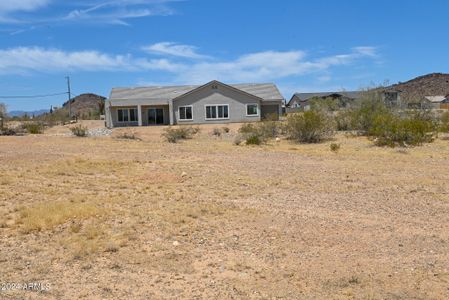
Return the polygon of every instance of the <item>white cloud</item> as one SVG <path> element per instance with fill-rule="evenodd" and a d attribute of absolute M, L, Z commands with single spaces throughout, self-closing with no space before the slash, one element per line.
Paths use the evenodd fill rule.
<path fill-rule="evenodd" d="M 0 23 L 11 24 L 18 24 L 22 23 L 33 24 L 51 24 L 65 22 L 102 23 L 112 24 L 129 25 L 126 20 L 158 15 L 171 15 L 175 12 L 166 4 L 175 0 L 96 0 L 74 1 L 60 4 L 63 10 L 69 11 L 61 17 L 58 11 L 58 15 L 40 16 L 39 12 L 24 14 L 22 12 L 31 12 L 52 4 L 56 4 L 57 1 L 51 0 L 0 0 Z"/>
<path fill-rule="evenodd" d="M 203 55 L 197 53 L 197 47 L 189 45 L 178 44 L 173 42 L 161 42 L 155 44 L 143 47 L 141 49 L 147 52 L 155 54 L 164 55 L 174 56 L 186 58 L 199 59 L 204 59 L 210 57 Z"/>
<path fill-rule="evenodd" d="M 202 60 L 177 63 L 168 58 L 156 59 L 152 58 L 136 57 L 130 54 L 118 55 L 105 53 L 97 51 L 74 51 L 70 52 L 57 49 L 50 49 L 35 47 L 19 47 L 0 50 L 0 73 L 4 74 L 11 73 L 19 73 L 33 71 L 43 72 L 66 71 L 113 71 L 117 72 L 130 71 L 160 71 L 172 76 L 173 83 L 202 83 L 215 79 L 230 82 L 252 82 L 269 81 L 313 73 L 325 81 L 331 78 L 330 70 L 334 67 L 349 65 L 360 59 L 373 59 L 373 55 L 377 55 L 375 50 L 367 51 L 356 48 L 346 54 L 341 54 L 313 59 L 309 59 L 304 51 L 264 51 L 243 55 L 233 60 L 221 61 Z M 160 54 L 197 58 L 197 53 L 190 46 L 175 44 L 168 44 L 158 48 Z M 180 48 L 173 48 L 172 45 L 184 46 Z"/>
<path fill-rule="evenodd" d="M 174 72 L 183 67 L 164 59 L 154 59 L 150 60 L 141 58 L 134 58 L 130 55 L 114 55 L 103 53 L 96 51 L 81 51 L 67 52 L 56 49 L 48 49 L 36 47 L 19 47 L 2 50 L 0 50 L 0 73 L 4 74 L 15 73 L 21 73 L 29 71 L 47 72 L 58 71 L 126 71 L 151 70 L 160 70 L 170 72 Z"/>
<path fill-rule="evenodd" d="M 191 65 L 184 73 L 178 74 L 177 79 L 183 82 L 192 82 L 199 83 L 214 79 L 229 81 L 264 81 L 316 72 L 325 71 L 333 67 L 344 65 L 348 65 L 358 59 L 369 58 L 373 55 L 354 49 L 349 54 L 341 54 L 319 58 L 314 60 L 307 60 L 307 56 L 305 52 L 301 51 L 288 51 L 284 52 L 276 51 L 268 51 L 244 55 L 232 61 L 222 62 L 205 62 Z"/>
<path fill-rule="evenodd" d="M 0 3 L 0 14 L 1 14 L 18 11 L 32 11 L 45 6 L 49 4 L 50 0 L 2 0 Z"/>

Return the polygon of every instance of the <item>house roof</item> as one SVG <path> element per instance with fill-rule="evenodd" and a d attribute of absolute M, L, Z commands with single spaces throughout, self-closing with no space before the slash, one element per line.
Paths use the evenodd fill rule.
<path fill-rule="evenodd" d="M 446 98 L 446 96 L 425 96 L 425 99 L 433 103 L 439 103 L 445 100 Z"/>
<path fill-rule="evenodd" d="M 340 95 L 347 98 L 356 99 L 360 97 L 361 92 L 357 91 L 342 91 L 338 92 L 326 92 L 306 93 L 295 93 L 291 99 L 288 104 L 292 101 L 294 97 L 298 98 L 301 101 L 307 101 L 310 99 L 317 97 L 323 98 L 328 97 L 332 95 Z"/>
<path fill-rule="evenodd" d="M 113 88 L 109 98 L 111 100 L 143 100 L 141 99 L 149 100 L 156 103 L 173 99 L 190 92 L 203 85 L 182 85 L 180 86 L 151 86 L 145 87 L 123 88 Z M 283 98 L 275 84 L 271 83 L 254 84 L 251 83 L 247 84 L 230 84 L 229 86 L 240 90 L 260 98 L 266 101 L 277 100 L 282 100 Z"/>

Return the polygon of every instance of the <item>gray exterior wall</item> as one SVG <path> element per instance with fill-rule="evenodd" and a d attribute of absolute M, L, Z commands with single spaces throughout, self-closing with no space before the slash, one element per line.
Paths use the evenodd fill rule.
<path fill-rule="evenodd" d="M 244 122 L 261 121 L 260 112 L 261 108 L 260 103 L 260 99 L 254 96 L 243 93 L 218 85 L 216 90 L 209 85 L 208 85 L 190 94 L 185 95 L 173 100 L 174 120 L 174 124 L 206 124 L 240 122 Z M 209 104 L 229 104 L 229 119 L 211 120 L 206 120 L 206 112 L 205 107 Z M 192 105 L 193 119 L 189 121 L 179 120 L 179 106 Z M 259 104 L 259 112 L 258 116 L 246 116 L 246 104 Z"/>

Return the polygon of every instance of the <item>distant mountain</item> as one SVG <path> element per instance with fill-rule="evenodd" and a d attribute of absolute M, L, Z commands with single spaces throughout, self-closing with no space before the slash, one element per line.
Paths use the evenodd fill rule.
<path fill-rule="evenodd" d="M 42 110 L 29 111 L 25 111 L 19 110 L 11 111 L 7 112 L 8 116 L 13 117 L 21 117 L 25 115 L 25 114 L 29 116 L 38 116 L 43 114 L 49 112 L 49 109 L 40 109 Z"/>
<path fill-rule="evenodd" d="M 104 105 L 105 101 L 105 97 L 90 93 L 85 93 L 87 94 L 82 94 L 71 99 L 71 105 L 72 115 L 78 116 L 82 118 L 87 118 L 94 115 L 98 115 L 100 111 L 103 113 Z M 62 109 L 69 110 L 69 103 L 68 101 L 63 104 Z"/>
<path fill-rule="evenodd" d="M 421 76 L 405 82 L 401 82 L 392 85 L 387 88 L 395 89 L 401 91 L 401 100 L 407 102 L 411 102 L 418 101 L 426 96 L 444 96 L 449 95 L 449 74 L 439 73 L 433 73 Z"/>

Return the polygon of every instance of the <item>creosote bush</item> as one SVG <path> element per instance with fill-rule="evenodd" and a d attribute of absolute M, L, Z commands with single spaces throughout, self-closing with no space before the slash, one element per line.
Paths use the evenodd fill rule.
<path fill-rule="evenodd" d="M 446 112 L 441 115 L 440 120 L 439 130 L 440 132 L 449 133 L 449 112 Z"/>
<path fill-rule="evenodd" d="M 267 138 L 267 137 L 263 132 L 261 129 L 261 125 L 259 124 L 255 125 L 251 123 L 246 123 L 241 126 L 238 131 L 239 135 L 235 138 L 234 143 L 235 144 L 239 144 L 243 141 L 245 141 L 247 145 L 259 145 L 266 142 Z"/>
<path fill-rule="evenodd" d="M 80 124 L 80 125 L 75 126 L 71 128 L 70 129 L 73 134 L 74 135 L 78 137 L 86 137 L 88 134 L 88 129 L 87 127 Z"/>
<path fill-rule="evenodd" d="M 377 116 L 373 121 L 372 127 L 368 131 L 369 136 L 373 138 L 376 145 L 381 146 L 388 146 L 392 147 L 399 146 L 414 146 L 421 145 L 424 143 L 429 143 L 433 141 L 437 127 L 431 116 L 422 112 L 413 114 L 403 117 L 390 112 Z"/>
<path fill-rule="evenodd" d="M 42 134 L 44 131 L 44 126 L 42 123 L 38 122 L 33 122 L 29 123 L 25 123 L 23 126 L 24 129 L 30 134 Z"/>
<path fill-rule="evenodd" d="M 182 127 L 176 128 L 168 127 L 170 128 L 166 128 L 162 134 L 162 138 L 163 137 L 170 143 L 175 143 L 183 139 L 189 139 L 194 135 L 196 134 L 201 130 L 197 127 Z"/>
<path fill-rule="evenodd" d="M 328 139 L 334 135 L 334 126 L 332 120 L 328 117 L 326 113 L 318 111 L 311 111 L 313 110 L 302 113 L 293 114 L 287 117 L 286 131 L 289 138 L 296 141 L 303 143 L 318 143 L 326 139 Z"/>

